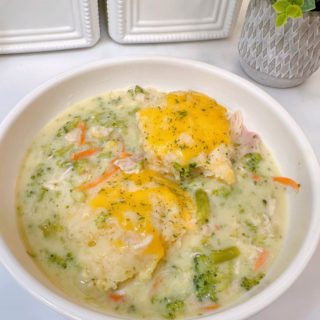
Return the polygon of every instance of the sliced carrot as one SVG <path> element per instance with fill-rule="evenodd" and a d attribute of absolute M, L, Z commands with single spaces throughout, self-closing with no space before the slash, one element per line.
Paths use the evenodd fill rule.
<path fill-rule="evenodd" d="M 156 277 L 152 284 L 150 291 L 152 293 L 157 290 L 159 286 L 162 281 L 162 277 L 158 276 L 159 277 Z"/>
<path fill-rule="evenodd" d="M 126 158 L 132 155 L 133 154 L 129 153 L 122 151 L 124 152 L 121 152 L 118 156 L 114 158 L 111 162 L 113 164 L 118 160 Z"/>
<path fill-rule="evenodd" d="M 122 151 L 121 149 L 122 153 L 123 153 L 127 152 L 125 151 L 126 149 L 125 145 L 122 141 Z"/>
<path fill-rule="evenodd" d="M 115 173 L 120 170 L 120 168 L 114 165 L 114 162 L 120 159 L 123 159 L 132 155 L 132 154 L 125 152 L 121 152 L 119 156 L 115 157 L 111 162 L 112 166 L 102 175 L 95 180 L 85 183 L 80 186 L 79 187 L 80 190 L 84 191 L 92 188 L 105 181 Z"/>
<path fill-rule="evenodd" d="M 218 304 L 212 304 L 201 308 L 202 311 L 207 312 L 209 312 L 217 309 L 221 306 Z"/>
<path fill-rule="evenodd" d="M 252 180 L 257 182 L 261 181 L 262 177 L 258 175 L 253 175 L 252 178 Z"/>
<path fill-rule="evenodd" d="M 83 184 L 78 188 L 82 191 L 84 191 L 93 188 L 99 184 L 105 181 L 118 171 L 120 170 L 118 167 L 112 166 L 101 175 L 101 176 L 94 180 Z"/>
<path fill-rule="evenodd" d="M 109 294 L 109 297 L 112 301 L 117 302 L 122 302 L 124 300 L 125 296 L 126 295 L 122 294 L 113 292 Z"/>
<path fill-rule="evenodd" d="M 273 177 L 273 181 L 283 184 L 283 185 L 292 187 L 295 190 L 299 190 L 300 186 L 301 185 L 292 179 L 291 178 L 278 176 L 279 177 Z"/>
<path fill-rule="evenodd" d="M 81 121 L 78 125 L 78 128 L 80 128 L 81 132 L 79 139 L 79 143 L 77 144 L 81 145 L 85 144 L 86 136 L 86 128 L 85 123 Z"/>
<path fill-rule="evenodd" d="M 269 252 L 267 250 L 263 249 L 261 253 L 259 255 L 256 261 L 255 262 L 253 269 L 255 272 L 259 270 L 264 265 L 266 261 L 269 256 Z"/>
<path fill-rule="evenodd" d="M 71 159 L 74 160 L 78 160 L 80 159 L 89 157 L 94 154 L 102 150 L 100 149 L 102 148 L 90 148 L 92 149 L 87 149 L 79 152 L 77 153 L 72 154 Z"/>

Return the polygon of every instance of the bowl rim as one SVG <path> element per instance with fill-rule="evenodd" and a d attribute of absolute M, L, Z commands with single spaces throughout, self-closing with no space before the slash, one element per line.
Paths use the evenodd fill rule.
<path fill-rule="evenodd" d="M 67 80 L 83 73 L 90 72 L 96 69 L 130 63 L 148 63 L 152 62 L 179 65 L 197 69 L 199 72 L 203 71 L 212 73 L 236 84 L 247 91 L 265 101 L 272 110 L 276 112 L 280 119 L 285 121 L 289 128 L 304 147 L 304 152 L 308 154 L 308 164 L 314 173 L 310 178 L 311 190 L 320 191 L 320 182 L 317 178 L 320 174 L 320 167 L 316 156 L 308 140 L 302 130 L 287 111 L 272 97 L 253 83 L 231 72 L 209 64 L 195 60 L 167 56 L 149 55 L 140 55 L 136 56 L 127 56 L 94 61 L 79 67 L 73 68 L 50 79 L 34 89 L 19 101 L 0 124 L 0 145 L 7 131 L 19 116 L 30 104 L 34 99 L 59 83 Z M 315 214 L 320 211 L 320 198 L 314 196 L 313 203 L 313 212 L 309 229 L 299 252 L 286 270 L 264 290 L 242 303 L 225 310 L 223 308 L 217 313 L 200 316 L 212 320 L 241 320 L 253 315 L 265 308 L 286 291 L 302 273 L 315 251 L 320 237 L 320 216 Z M 84 307 L 67 300 L 54 293 L 31 276 L 18 262 L 6 246 L 4 241 L 0 234 L 0 262 L 20 285 L 37 299 L 41 301 L 57 312 L 72 319 L 83 320 L 95 319 L 100 320 L 122 319 L 121 317 L 108 315 Z"/>

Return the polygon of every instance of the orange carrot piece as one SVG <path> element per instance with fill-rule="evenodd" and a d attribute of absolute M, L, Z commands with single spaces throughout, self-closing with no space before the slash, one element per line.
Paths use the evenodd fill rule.
<path fill-rule="evenodd" d="M 113 165 L 115 162 L 115 161 L 126 158 L 132 155 L 131 153 L 123 152 L 121 152 L 118 156 L 114 158 L 111 162 Z"/>
<path fill-rule="evenodd" d="M 269 252 L 267 250 L 263 249 L 263 250 L 259 255 L 256 261 L 255 262 L 253 270 L 256 272 L 257 271 L 264 265 L 266 261 L 269 256 Z"/>
<path fill-rule="evenodd" d="M 85 123 L 81 121 L 78 125 L 78 128 L 80 128 L 81 132 L 79 140 L 79 143 L 77 144 L 81 145 L 85 144 L 86 136 L 86 128 Z"/>
<path fill-rule="evenodd" d="M 261 181 L 262 177 L 258 175 L 253 175 L 252 178 L 252 180 L 257 182 Z"/>
<path fill-rule="evenodd" d="M 209 312 L 217 309 L 221 306 L 218 304 L 212 304 L 201 308 L 202 311 L 207 312 Z"/>
<path fill-rule="evenodd" d="M 101 175 L 101 176 L 94 180 L 83 184 L 78 188 L 82 191 L 84 191 L 90 189 L 105 181 L 118 171 L 120 170 L 118 167 L 112 166 Z"/>
<path fill-rule="evenodd" d="M 100 149 L 102 148 L 90 148 L 92 149 L 87 149 L 79 152 L 77 153 L 72 154 L 71 159 L 75 161 L 80 159 L 89 157 L 94 154 L 102 150 Z"/>
<path fill-rule="evenodd" d="M 300 186 L 301 185 L 292 179 L 285 177 L 277 176 L 279 177 L 273 177 L 273 181 L 283 184 L 283 185 L 292 187 L 295 190 L 299 190 Z"/>
<path fill-rule="evenodd" d="M 110 293 L 109 296 L 110 299 L 115 302 L 121 302 L 123 301 L 125 296 L 124 294 L 114 293 Z"/>
<path fill-rule="evenodd" d="M 80 190 L 84 191 L 92 188 L 103 182 L 113 175 L 115 173 L 120 170 L 119 167 L 115 166 L 114 163 L 116 160 L 123 159 L 127 157 L 132 155 L 132 154 L 125 152 L 121 152 L 119 156 L 115 157 L 111 162 L 112 166 L 101 176 L 96 179 L 96 180 L 82 184 L 79 188 Z"/>
<path fill-rule="evenodd" d="M 152 284 L 150 291 L 152 293 L 157 290 L 159 286 L 162 281 L 162 277 L 158 276 L 159 277 L 156 277 Z"/>

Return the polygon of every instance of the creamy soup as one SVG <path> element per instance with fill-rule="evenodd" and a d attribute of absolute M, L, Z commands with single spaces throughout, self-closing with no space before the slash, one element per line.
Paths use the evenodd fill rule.
<path fill-rule="evenodd" d="M 292 180 L 281 176 L 268 150 L 263 144 L 259 136 L 245 128 L 240 111 L 231 112 L 207 96 L 194 91 L 165 93 L 137 86 L 129 90 L 110 92 L 78 103 L 62 113 L 41 130 L 34 140 L 22 164 L 17 186 L 17 211 L 27 252 L 52 281 L 56 285 L 78 301 L 104 313 L 137 318 L 165 318 L 188 317 L 209 313 L 229 304 L 263 282 L 280 248 L 286 225 L 285 186 L 300 187 Z"/>

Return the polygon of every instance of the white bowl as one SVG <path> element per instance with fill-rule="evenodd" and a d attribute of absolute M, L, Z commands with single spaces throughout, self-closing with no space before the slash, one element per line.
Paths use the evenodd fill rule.
<path fill-rule="evenodd" d="M 269 304 L 287 289 L 301 273 L 315 250 L 320 232 L 320 179 L 320 170 L 315 156 L 307 140 L 301 130 L 284 109 L 268 95 L 250 83 L 237 76 L 209 65 L 198 62 L 165 57 L 139 57 L 99 61 L 59 77 L 41 86 L 21 101 L 0 126 L 0 152 L 1 156 L 0 179 L 1 208 L 0 213 L 0 255 L 2 262 L 20 284 L 41 300 L 54 309 L 73 319 L 92 320 L 112 319 L 112 317 L 93 311 L 75 301 L 53 285 L 43 274 L 27 254 L 17 226 L 15 207 L 15 185 L 20 163 L 34 136 L 48 121 L 68 106 L 82 99 L 110 90 L 124 88 L 138 84 L 142 86 L 150 86 L 166 91 L 191 89 L 200 91 L 209 95 L 232 110 L 239 109 L 243 112 L 247 126 L 261 135 L 263 140 L 272 151 L 284 175 L 292 177 L 302 184 L 299 193 L 289 191 L 289 220 L 283 248 L 264 282 L 258 288 L 234 303 L 206 317 L 212 320 L 232 320 L 243 319 L 257 312 Z"/>

